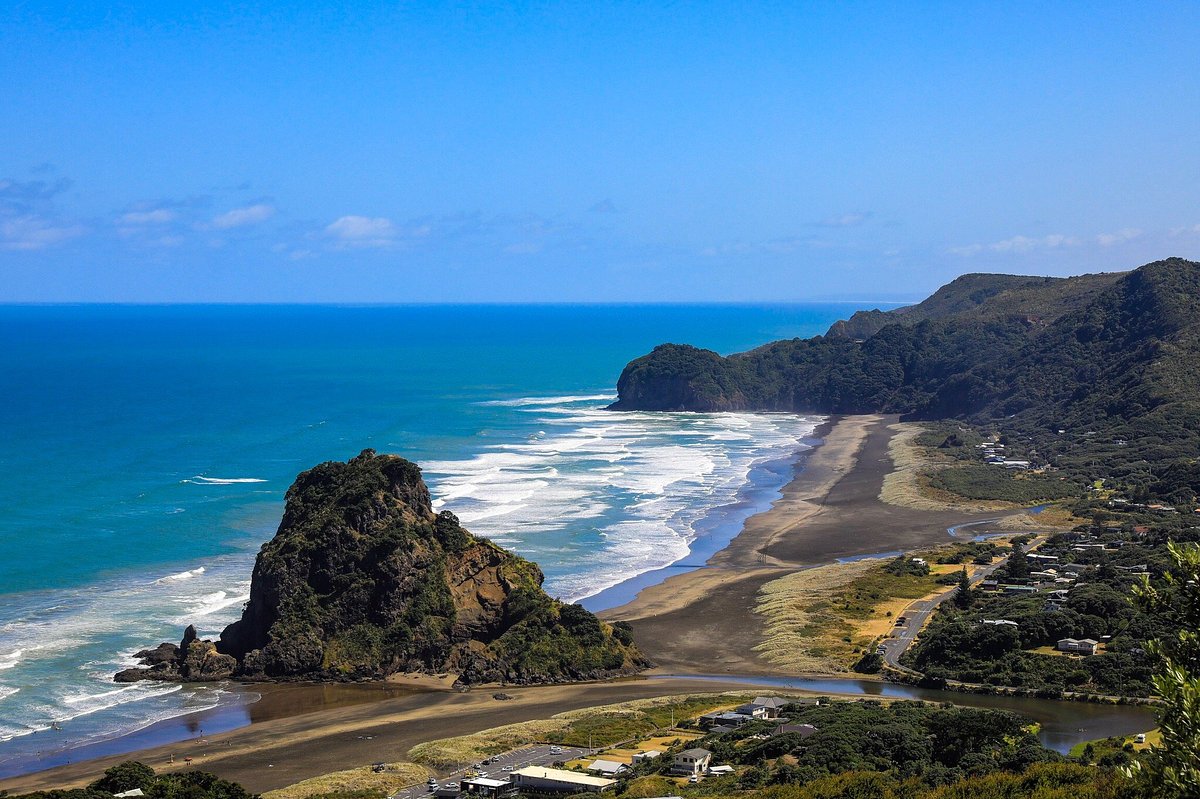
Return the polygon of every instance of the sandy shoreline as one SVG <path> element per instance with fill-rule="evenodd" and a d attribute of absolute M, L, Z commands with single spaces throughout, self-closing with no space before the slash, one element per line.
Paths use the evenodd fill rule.
<path fill-rule="evenodd" d="M 840 558 L 946 542 L 948 526 L 996 515 L 910 509 L 883 504 L 878 498 L 883 478 L 893 468 L 888 453 L 893 417 L 859 416 L 832 419 L 813 433 L 821 443 L 808 452 L 773 507 L 750 518 L 736 537 L 701 568 L 674 575 L 641 591 L 632 602 L 599 614 L 605 618 L 631 621 L 639 645 L 658 665 L 655 674 L 784 675 L 753 650 L 763 640 L 762 619 L 754 611 L 757 592 L 764 582 L 793 571 Z M 257 793 L 321 774 L 377 761 L 401 761 L 412 744 L 589 706 L 674 693 L 734 689 L 739 685 L 682 679 L 622 680 L 595 684 L 503 689 L 515 700 L 498 702 L 485 687 L 464 694 L 427 684 L 396 685 L 365 702 L 359 697 L 336 699 L 325 686 L 253 686 L 264 698 L 248 708 L 251 724 L 190 742 L 161 744 L 129 754 L 116 754 L 0 781 L 0 789 L 16 792 L 86 783 L 117 762 L 136 758 L 157 768 L 167 767 L 170 757 L 193 756 L 195 765 L 241 783 Z"/>
<path fill-rule="evenodd" d="M 830 420 L 821 441 L 771 509 L 748 519 L 742 533 L 700 569 L 675 576 L 642 592 L 634 601 L 600 614 L 604 618 L 631 622 L 637 640 L 662 673 L 728 673 L 768 675 L 786 674 L 753 651 L 764 638 L 763 619 L 754 611 L 759 590 L 765 582 L 800 569 L 859 555 L 911 549 L 950 541 L 947 527 L 997 517 L 996 511 L 977 513 L 915 509 L 884 504 L 879 498 L 884 478 L 893 468 L 889 452 L 894 416 L 851 416 Z"/>

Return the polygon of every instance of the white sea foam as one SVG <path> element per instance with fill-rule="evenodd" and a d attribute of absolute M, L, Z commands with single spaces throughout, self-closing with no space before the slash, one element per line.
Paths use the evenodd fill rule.
<path fill-rule="evenodd" d="M 176 570 L 162 578 L 129 576 L 74 589 L 7 595 L 0 609 L 0 639 L 8 646 L 0 656 L 4 677 L 0 699 L 6 699 L 0 718 L 0 741 L 23 737 L 59 724 L 64 732 L 54 740 L 78 742 L 128 732 L 159 720 L 211 706 L 218 695 L 189 687 L 181 694 L 179 686 L 145 683 L 115 685 L 112 679 L 114 672 L 137 664 L 132 653 L 161 640 L 177 640 L 182 626 L 194 620 L 206 628 L 201 635 L 213 635 L 240 615 L 240 605 L 247 597 L 253 552 L 245 551 L 210 559 L 204 564 Z"/>
<path fill-rule="evenodd" d="M 611 394 L 590 394 L 588 395 L 581 395 L 550 397 L 527 397 L 514 399 L 485 401 L 478 404 L 488 406 L 509 406 L 513 407 L 547 405 L 559 405 L 564 403 L 585 402 L 601 402 L 610 403 L 616 400 L 618 396 Z"/>
<path fill-rule="evenodd" d="M 204 485 L 226 485 L 237 484 L 260 483 L 268 482 L 265 478 L 223 478 L 209 477 L 197 475 L 191 478 L 188 478 L 180 482 Z"/>
<path fill-rule="evenodd" d="M 716 507 L 734 502 L 758 462 L 793 454 L 818 421 L 790 415 L 658 413 L 614 413 L 594 406 L 612 396 L 596 394 L 559 397 L 532 397 L 494 402 L 533 416 L 538 433 L 520 440 L 490 444 L 468 459 L 424 463 L 437 508 L 452 510 L 472 529 L 541 563 L 547 573 L 547 589 L 569 600 L 590 595 L 639 573 L 661 567 L 686 555 L 704 517 Z M 572 541 L 550 534 L 571 530 Z"/>
<path fill-rule="evenodd" d="M 205 567 L 201 566 L 199 567 L 160 578 L 155 582 L 161 584 L 166 583 L 177 582 L 190 579 L 199 576 L 205 572 Z"/>

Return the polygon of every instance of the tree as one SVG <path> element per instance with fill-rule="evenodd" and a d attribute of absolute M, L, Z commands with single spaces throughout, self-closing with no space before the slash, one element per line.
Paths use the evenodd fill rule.
<path fill-rule="evenodd" d="M 1027 558 L 1022 545 L 1019 541 L 1014 540 L 1012 546 L 1013 551 L 1009 558 L 1006 569 L 1006 572 L 1009 578 L 1026 578 L 1030 575 L 1030 570 Z"/>
<path fill-rule="evenodd" d="M 1170 622 L 1173 632 L 1148 644 L 1147 648 L 1160 663 L 1151 681 L 1162 700 L 1159 717 L 1162 745 L 1153 747 L 1143 765 L 1134 764 L 1129 770 L 1142 782 L 1149 796 L 1171 798 L 1200 796 L 1200 546 L 1195 543 L 1179 544 L 1171 541 L 1167 547 L 1175 565 L 1156 585 L 1145 577 L 1135 591 L 1136 601 L 1149 612 L 1160 614 Z"/>
<path fill-rule="evenodd" d="M 89 786 L 110 793 L 118 793 L 134 789 L 146 790 L 155 778 L 155 771 L 150 767 L 140 762 L 134 761 L 127 761 L 106 769 L 103 777 Z"/>
<path fill-rule="evenodd" d="M 963 610 L 967 610 L 973 605 L 975 597 L 971 587 L 967 571 L 964 565 L 960 573 L 956 591 L 953 597 L 954 604 L 959 608 Z"/>

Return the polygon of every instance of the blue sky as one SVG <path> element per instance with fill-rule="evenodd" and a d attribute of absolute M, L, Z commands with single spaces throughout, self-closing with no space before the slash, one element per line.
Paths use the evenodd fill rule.
<path fill-rule="evenodd" d="M 582 301 L 725 301 L 917 298 L 964 271 L 1065 274 L 1128 268 L 1170 254 L 1200 259 L 1200 3 L 717 3 L 305 4 L 265 11 L 223 3 L 126 5 L 24 2 L 0 10 L 0 301 L 256 301 L 279 302 Z"/>

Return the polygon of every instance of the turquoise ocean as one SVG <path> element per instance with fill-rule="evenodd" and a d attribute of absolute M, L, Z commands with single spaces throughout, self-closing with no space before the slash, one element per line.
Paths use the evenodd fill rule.
<path fill-rule="evenodd" d="M 819 334 L 857 307 L 846 303 L 758 306 L 6 306 L 0 315 L 0 774 L 40 757 L 128 734 L 160 721 L 253 696 L 226 686 L 116 685 L 110 679 L 138 649 L 178 638 L 187 623 L 212 636 L 241 613 L 256 551 L 276 530 L 286 489 L 298 472 L 321 461 L 348 458 L 365 448 L 402 455 L 421 464 L 438 506 L 455 512 L 469 529 L 540 563 L 549 593 L 596 608 L 618 603 L 630 579 L 698 559 L 736 533 L 746 516 L 770 506 L 820 419 L 785 415 L 612 413 L 605 411 L 624 363 L 664 341 L 688 342 L 730 354 L 776 339 Z"/>

